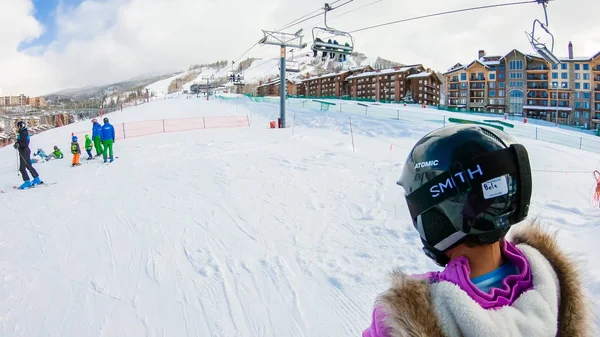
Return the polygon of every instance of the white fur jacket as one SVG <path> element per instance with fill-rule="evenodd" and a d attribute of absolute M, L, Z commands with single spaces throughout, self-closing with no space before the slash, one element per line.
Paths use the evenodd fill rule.
<path fill-rule="evenodd" d="M 433 282 L 415 279 L 398 271 L 394 272 L 392 287 L 379 296 L 373 316 L 373 325 L 363 333 L 363 337 L 423 337 L 427 336 L 460 337 L 556 337 L 582 337 L 593 336 L 588 300 L 585 297 L 578 271 L 573 262 L 561 252 L 554 237 L 542 231 L 538 224 L 527 225 L 521 224 L 512 229 L 511 241 L 525 256 L 530 265 L 533 281 L 533 288 L 521 294 L 512 305 L 493 310 L 484 309 L 460 288 L 451 282 Z"/>

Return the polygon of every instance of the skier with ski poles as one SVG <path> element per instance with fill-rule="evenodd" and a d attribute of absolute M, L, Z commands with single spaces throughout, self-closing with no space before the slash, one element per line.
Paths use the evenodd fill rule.
<path fill-rule="evenodd" d="M 18 131 L 16 139 L 17 140 L 13 146 L 18 152 L 19 156 L 19 170 L 22 176 L 24 183 L 18 189 L 25 189 L 43 183 L 39 177 L 38 173 L 32 166 L 30 156 L 31 158 L 31 151 L 29 147 L 30 141 L 30 136 L 27 128 L 24 121 L 19 121 L 17 124 Z M 33 181 L 31 181 L 27 172 L 28 170 L 33 177 Z"/>

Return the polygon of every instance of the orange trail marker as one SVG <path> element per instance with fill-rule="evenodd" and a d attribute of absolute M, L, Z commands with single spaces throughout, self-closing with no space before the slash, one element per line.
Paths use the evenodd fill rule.
<path fill-rule="evenodd" d="M 391 153 L 393 149 L 393 145 L 391 144 L 390 144 L 390 151 Z"/>

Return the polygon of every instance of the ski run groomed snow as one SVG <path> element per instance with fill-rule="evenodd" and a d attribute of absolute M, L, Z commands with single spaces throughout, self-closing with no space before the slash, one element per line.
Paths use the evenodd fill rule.
<path fill-rule="evenodd" d="M 119 159 L 105 166 L 100 159 L 88 162 L 82 154 L 83 165 L 71 169 L 69 147 L 71 133 L 92 129 L 88 120 L 32 136 L 31 148 L 50 150 L 55 143 L 65 152 L 65 159 L 34 164 L 43 180 L 58 183 L 47 188 L 18 191 L 11 188 L 22 181 L 17 174 L 15 150 L 10 146 L 0 150 L 0 188 L 8 193 L 0 194 L 0 336 L 122 337 L 247 336 L 358 336 L 369 325 L 375 296 L 389 286 L 388 273 L 396 266 L 411 274 L 440 269 L 421 252 L 419 238 L 411 223 L 401 187 L 395 185 L 409 149 L 422 136 L 440 125 L 351 114 L 356 152 L 352 149 L 348 113 L 289 107 L 287 129 L 268 129 L 269 122 L 278 118 L 278 104 L 256 103 L 244 98 L 223 100 L 175 96 L 107 115 L 113 124 L 154 119 L 212 116 L 247 115 L 252 126 L 166 133 L 116 141 L 115 152 Z M 600 235 L 600 211 L 589 204 L 600 155 L 552 143 L 517 137 L 530 150 L 534 190 L 530 217 L 537 217 L 558 231 L 559 243 L 583 265 L 587 291 L 597 294 L 600 290 L 600 252 L 596 249 Z"/>

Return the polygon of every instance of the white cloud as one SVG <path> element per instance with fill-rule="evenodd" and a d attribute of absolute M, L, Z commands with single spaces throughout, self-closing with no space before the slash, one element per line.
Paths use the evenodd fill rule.
<path fill-rule="evenodd" d="M 260 29 L 276 29 L 322 5 L 322 0 L 226 0 L 87 0 L 78 6 L 70 8 L 59 7 L 56 13 L 57 39 L 46 48 L 34 47 L 18 53 L 18 44 L 38 38 L 45 30 L 32 15 L 34 9 L 31 0 L 0 0 L 6 11 L 0 11 L 0 30 L 3 36 L 0 45 L 0 86 L 5 94 L 44 94 L 61 88 L 100 84 L 127 79 L 144 73 L 181 70 L 194 63 L 210 62 L 219 59 L 234 59 L 262 36 Z M 405 63 L 423 63 L 429 67 L 443 71 L 457 62 L 468 62 L 475 58 L 479 49 L 484 49 L 490 54 L 505 54 L 514 48 L 532 52 L 523 32 L 530 29 L 534 18 L 543 18 L 542 6 L 533 4 L 463 13 L 408 22 L 356 33 L 356 50 L 371 56 L 379 56 Z M 351 30 L 389 21 L 441 11 L 485 4 L 477 0 L 430 0 L 426 2 L 385 0 L 346 14 L 350 10 L 364 6 L 378 0 L 356 0 L 330 13 L 329 25 L 340 29 Z M 549 6 L 550 27 L 556 38 L 556 54 L 565 55 L 568 41 L 573 41 L 576 55 L 592 55 L 600 50 L 600 25 L 594 17 L 600 10 L 600 1 L 580 0 L 552 1 Z M 275 57 L 278 53 L 276 47 L 258 47 L 249 56 Z M 322 16 L 290 29 L 305 28 L 306 40 L 310 40 L 312 25 L 322 26 Z"/>

